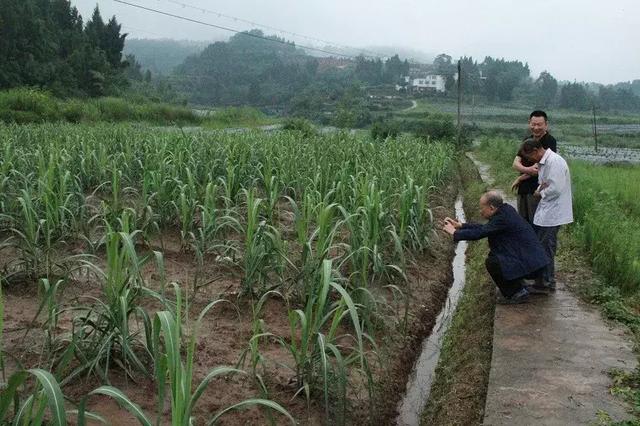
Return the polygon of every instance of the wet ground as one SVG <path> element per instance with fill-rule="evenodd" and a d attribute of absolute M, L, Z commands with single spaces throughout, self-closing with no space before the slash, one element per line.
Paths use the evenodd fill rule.
<path fill-rule="evenodd" d="M 532 296 L 532 303 L 513 306 L 496 306 L 493 354 L 485 412 L 484 425 L 583 425 L 593 423 L 599 411 L 604 411 L 617 421 L 628 419 L 627 406 L 608 391 L 612 381 L 606 373 L 613 368 L 632 370 L 637 363 L 630 344 L 621 330 L 608 326 L 595 309 L 581 302 L 561 285 L 556 293 L 548 296 Z"/>
<path fill-rule="evenodd" d="M 419 425 L 421 414 L 429 398 L 431 387 L 435 377 L 435 371 L 439 360 L 443 342 L 450 325 L 465 284 L 465 254 L 467 246 L 467 241 L 462 241 L 457 244 L 455 254 L 452 264 L 453 274 L 453 282 L 449 290 L 445 304 L 437 317 L 431 333 L 422 343 L 422 349 L 409 378 L 405 395 L 399 405 L 397 422 L 397 426 L 408 426 Z M 455 207 L 457 220 L 464 222 L 465 218 L 462 197 L 456 201 Z"/>

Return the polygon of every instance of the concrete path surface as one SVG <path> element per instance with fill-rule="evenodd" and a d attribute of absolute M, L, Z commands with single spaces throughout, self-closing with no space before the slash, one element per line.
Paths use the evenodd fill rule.
<path fill-rule="evenodd" d="M 637 361 L 621 330 L 607 326 L 595 309 L 582 303 L 559 283 L 558 291 L 548 296 L 532 296 L 532 301 L 528 304 L 512 306 L 498 305 L 495 312 L 493 351 L 484 422 L 485 425 L 588 425 L 594 422 L 599 411 L 607 412 L 615 421 L 629 418 L 626 405 L 609 393 L 611 381 L 607 373 L 611 368 L 633 369 Z"/>
<path fill-rule="evenodd" d="M 630 418 L 627 405 L 610 394 L 611 380 L 607 372 L 614 368 L 633 370 L 637 364 L 637 358 L 632 351 L 632 346 L 621 329 L 605 322 L 595 308 L 580 301 L 565 287 L 561 268 L 557 271 L 558 291 L 549 295 L 531 295 L 531 303 L 520 305 L 497 305 L 495 313 L 492 361 L 485 410 L 484 425 L 588 425 L 596 422 L 598 412 L 605 412 L 614 420 L 621 421 Z M 476 159 L 473 155 L 469 155 L 479 169 L 483 179 L 491 185 L 490 169 Z"/>

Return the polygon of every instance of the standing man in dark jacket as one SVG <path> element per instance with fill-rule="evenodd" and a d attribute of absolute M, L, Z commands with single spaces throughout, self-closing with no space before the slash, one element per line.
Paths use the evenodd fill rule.
<path fill-rule="evenodd" d="M 540 242 L 533 229 L 516 211 L 513 207 L 503 202 L 501 195 L 494 191 L 489 191 L 480 197 L 480 214 L 489 221 L 483 225 L 478 224 L 462 223 L 447 217 L 445 221 L 444 230 L 453 236 L 454 241 L 467 240 L 477 240 L 487 237 L 490 249 L 489 254 L 485 262 L 486 268 L 502 294 L 506 303 L 522 303 L 527 301 L 529 294 L 524 285 L 524 278 L 540 278 L 544 267 L 550 262 Z"/>
<path fill-rule="evenodd" d="M 535 198 L 533 195 L 539 185 L 538 180 L 538 168 L 537 164 L 533 163 L 519 151 L 516 156 L 513 162 L 513 168 L 520 173 L 517 179 L 513 182 L 512 189 L 517 189 L 518 197 L 517 205 L 519 214 L 532 225 L 539 199 Z M 531 134 L 527 139 L 531 138 L 540 142 L 545 149 L 550 149 L 554 152 L 557 152 L 557 141 L 548 131 L 548 118 L 546 112 L 539 110 L 535 110 L 530 114 L 529 121 L 529 129 Z"/>

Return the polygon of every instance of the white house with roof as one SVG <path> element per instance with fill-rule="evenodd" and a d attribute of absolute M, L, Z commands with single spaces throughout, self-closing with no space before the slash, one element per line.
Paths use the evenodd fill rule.
<path fill-rule="evenodd" d="M 404 87 L 408 90 L 415 92 L 426 92 L 430 91 L 444 93 L 445 89 L 446 78 L 442 75 L 436 74 L 427 74 L 425 75 L 417 76 L 413 77 L 409 76 L 404 76 Z M 397 85 L 395 89 L 400 90 L 403 86 Z"/>

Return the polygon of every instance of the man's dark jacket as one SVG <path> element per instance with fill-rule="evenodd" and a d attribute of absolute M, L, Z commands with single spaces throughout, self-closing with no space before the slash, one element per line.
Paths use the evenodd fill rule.
<path fill-rule="evenodd" d="M 522 218 L 513 207 L 505 203 L 501 205 L 485 225 L 466 223 L 454 233 L 454 241 L 467 240 L 477 240 L 487 237 L 491 254 L 497 257 L 503 275 L 506 280 L 512 280 L 524 277 L 547 265 L 549 260 L 542 246 L 531 225 Z"/>

